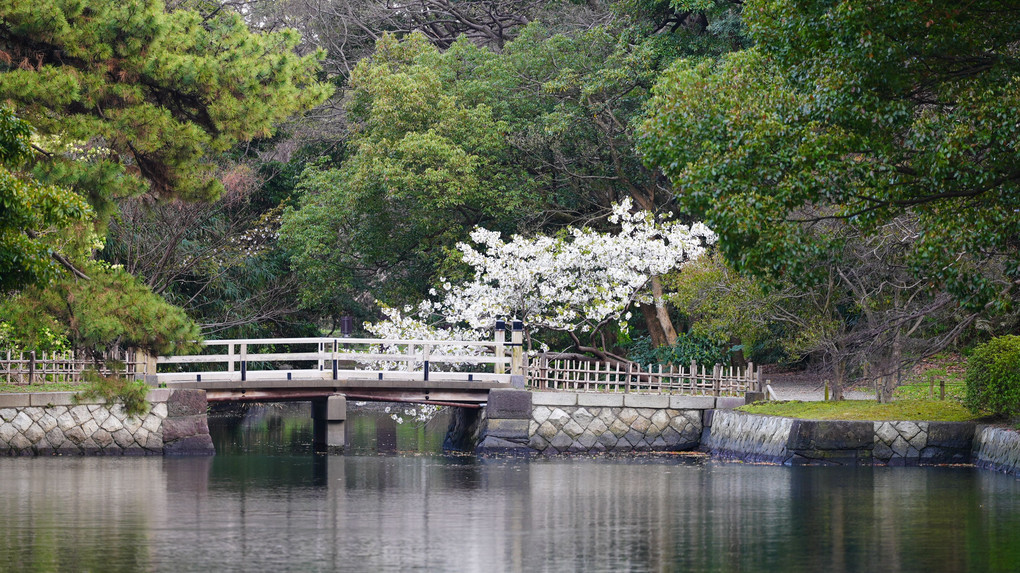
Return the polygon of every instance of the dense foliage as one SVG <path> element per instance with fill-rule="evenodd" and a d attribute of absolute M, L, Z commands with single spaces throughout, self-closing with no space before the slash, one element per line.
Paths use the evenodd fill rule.
<path fill-rule="evenodd" d="M 988 0 L 961 5 L 949 1 L 915 2 L 822 3 L 798 0 L 747 2 L 743 13 L 754 47 L 713 60 L 680 60 L 659 79 L 641 130 L 640 147 L 649 163 L 661 168 L 679 191 L 678 202 L 719 234 L 721 251 L 737 271 L 755 274 L 771 289 L 794 289 L 816 320 L 794 312 L 783 319 L 798 330 L 798 345 L 833 372 L 837 397 L 847 381 L 880 381 L 880 399 L 889 399 L 903 368 L 957 339 L 964 330 L 1015 308 L 1020 267 L 1020 196 L 1016 143 L 1020 132 L 1014 118 L 1020 115 L 1017 44 L 1020 34 L 1015 3 Z"/>
<path fill-rule="evenodd" d="M 349 87 L 350 155 L 311 166 L 305 173 L 303 204 L 285 217 L 282 233 L 302 282 L 303 303 L 321 314 L 369 314 L 375 298 L 393 306 L 416 303 L 444 278 L 457 277 L 466 272 L 454 247 L 477 225 L 503 233 L 554 235 L 566 226 L 588 226 L 607 233 L 619 230 L 607 220 L 613 204 L 628 198 L 636 208 L 664 215 L 674 203 L 669 183 L 644 166 L 634 149 L 632 120 L 640 115 L 657 73 L 680 54 L 719 48 L 724 42 L 709 33 L 694 44 L 692 30 L 681 26 L 675 34 L 654 34 L 645 16 L 632 16 L 582 30 L 557 33 L 558 26 L 532 22 L 497 51 L 462 38 L 441 50 L 416 33 L 402 39 L 387 35 L 378 42 L 375 52 L 354 69 Z M 642 307 L 644 322 L 660 343 L 676 335 L 670 317 L 663 308 L 659 277 L 652 277 L 651 289 L 659 304 Z"/>
<path fill-rule="evenodd" d="M 39 146 L 46 153 L 37 170 L 39 175 L 71 187 L 103 212 L 112 199 L 143 192 L 191 198 L 215 198 L 223 188 L 215 176 L 216 154 L 239 142 L 271 134 L 274 124 L 325 99 L 329 88 L 315 81 L 316 53 L 301 57 L 293 51 L 299 39 L 293 31 L 253 34 L 238 13 L 226 9 L 211 17 L 186 9 L 168 10 L 160 0 L 90 0 L 79 2 L 4 0 L 0 5 L 4 21 L 0 36 L 4 49 L 0 79 L 0 97 L 14 105 L 41 135 L 48 136 Z"/>
<path fill-rule="evenodd" d="M 1011 305 L 1020 261 L 1016 239 L 1020 226 L 1020 194 L 1017 152 L 1020 125 L 1011 120 L 1020 114 L 1020 64 L 1016 54 L 1020 23 L 1016 3 L 987 0 L 960 5 L 949 1 L 919 2 L 820 3 L 801 0 L 775 0 L 750 3 L 744 13 L 755 47 L 712 62 L 681 61 L 659 81 L 643 131 L 642 150 L 684 191 L 679 200 L 720 234 L 722 249 L 737 268 L 772 277 L 824 281 L 826 263 L 841 259 L 848 236 L 833 230 L 845 225 L 867 234 L 879 233 L 890 223 L 903 222 L 911 235 L 903 261 L 921 281 L 952 294 L 967 309 Z"/>
<path fill-rule="evenodd" d="M 155 352 L 180 351 L 199 337 L 317 334 L 335 331 L 343 315 L 375 323 L 373 332 L 470 337 L 500 314 L 526 319 L 532 335 L 560 350 L 620 359 L 719 362 L 782 356 L 824 367 L 838 395 L 847 383 L 874 383 L 884 401 L 910 364 L 961 339 L 1015 331 L 1020 321 L 1020 194 L 1017 150 L 1020 137 L 1020 13 L 1013 2 L 812 2 L 805 0 L 622 0 L 584 3 L 531 0 L 259 2 L 124 0 L 0 0 L 0 292 L 0 340 L 26 348 L 78 347 L 94 352 L 134 344 Z M 701 220 L 720 237 L 706 252 L 691 226 Z"/>
<path fill-rule="evenodd" d="M 730 365 L 730 356 L 725 346 L 707 337 L 684 333 L 679 336 L 673 344 L 669 345 L 654 346 L 649 338 L 645 337 L 636 340 L 627 347 L 627 354 L 629 359 L 646 366 L 662 364 L 671 364 L 688 368 L 692 363 L 709 368 L 716 364 Z"/>
<path fill-rule="evenodd" d="M 6 107 L 0 106 L 0 293 L 7 293 L 31 285 L 44 284 L 58 276 L 61 270 L 60 261 L 65 253 L 82 247 L 81 241 L 66 232 L 73 228 L 83 235 L 93 210 L 82 198 L 65 188 L 40 184 L 31 175 L 18 169 L 31 157 L 30 137 L 31 129 L 27 123 L 17 117 Z"/>
<path fill-rule="evenodd" d="M 340 165 L 320 163 L 308 167 L 300 187 L 306 192 L 299 209 L 286 214 L 281 233 L 303 282 L 302 296 L 305 304 L 330 317 L 374 305 L 374 297 L 397 305 L 421 295 L 452 247 L 476 224 L 484 223 L 500 228 L 517 215 L 531 188 L 528 175 L 520 167 L 507 164 L 506 124 L 494 117 L 490 105 L 461 93 L 464 87 L 442 80 L 448 65 L 468 77 L 486 54 L 464 41 L 443 54 L 418 35 L 401 42 L 389 35 L 381 39 L 373 56 L 359 64 L 351 80 L 351 98 L 348 108 L 353 131 L 348 144 L 351 153 Z"/>
<path fill-rule="evenodd" d="M 46 287 L 32 287 L 0 303 L 0 314 L 16 333 L 15 337 L 28 349 L 45 348 L 47 339 L 55 334 L 67 339 L 72 348 L 86 350 L 100 357 L 104 351 L 134 346 L 155 355 L 189 351 L 200 337 L 198 326 L 180 308 L 170 304 L 121 268 L 110 268 L 101 263 L 91 263 L 86 268 L 91 280 L 67 278 L 55 281 Z"/>
<path fill-rule="evenodd" d="M 4 170 L 0 175 L 4 205 L 0 243 L 1 289 L 19 293 L 5 303 L 0 321 L 10 325 L 28 348 L 36 345 L 37 324 L 47 323 L 46 332 L 64 332 L 73 346 L 93 352 L 120 345 L 135 345 L 163 352 L 195 340 L 200 332 L 190 318 L 120 267 L 94 263 L 93 254 L 108 241 L 118 242 L 124 236 L 107 234 L 107 225 L 128 197 L 144 196 L 151 206 L 173 199 L 210 200 L 222 195 L 224 153 L 240 143 L 270 135 L 280 122 L 323 101 L 332 89 L 317 80 L 319 53 L 297 54 L 299 36 L 291 30 L 263 33 L 253 32 L 238 11 L 221 9 L 206 13 L 147 0 L 89 0 L 74 2 L 7 0 L 0 3 L 0 98 L 13 107 L 21 120 L 13 120 L 5 110 L 1 123 Z M 165 228 L 152 230 L 155 236 L 168 234 Z"/>
<path fill-rule="evenodd" d="M 998 415 L 1014 418 L 1020 417 L 1020 336 L 1000 336 L 975 348 L 968 361 L 965 404 L 974 412 L 985 411 Z"/>

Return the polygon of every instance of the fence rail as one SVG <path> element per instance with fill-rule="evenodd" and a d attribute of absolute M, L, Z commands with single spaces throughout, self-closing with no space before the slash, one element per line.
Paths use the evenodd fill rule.
<path fill-rule="evenodd" d="M 93 369 L 105 376 L 112 373 L 111 369 L 104 364 L 98 366 L 93 358 L 80 353 L 70 352 L 59 353 L 33 352 L 12 352 L 8 350 L 0 354 L 0 384 L 13 385 L 46 384 L 56 383 L 77 385 L 83 383 L 83 375 L 86 370 Z M 120 373 L 129 376 L 143 376 L 149 373 L 150 363 L 142 352 L 130 348 L 107 356 L 106 361 L 115 360 L 122 363 L 124 368 Z"/>
<path fill-rule="evenodd" d="M 530 386 L 535 389 L 595 392 L 649 392 L 720 396 L 731 395 L 741 395 L 748 391 L 761 391 L 760 373 L 755 370 L 753 363 L 742 369 L 717 365 L 710 368 L 692 363 L 688 368 L 681 365 L 654 365 L 644 368 L 637 364 L 613 363 L 595 360 L 558 359 L 545 355 L 540 355 L 529 364 L 528 377 Z"/>
<path fill-rule="evenodd" d="M 194 355 L 158 357 L 158 381 L 163 382 L 192 381 L 241 381 L 285 375 L 290 379 L 326 380 L 352 376 L 384 378 L 403 373 L 418 373 L 425 379 L 463 370 L 467 380 L 474 371 L 479 375 L 486 369 L 492 371 L 488 378 L 509 379 L 510 374 L 523 373 L 520 329 L 512 331 L 511 342 L 506 342 L 503 329 L 497 329 L 495 339 L 487 341 L 382 339 L 346 338 L 289 338 L 204 341 L 202 353 Z"/>
<path fill-rule="evenodd" d="M 240 380 L 278 376 L 282 368 L 288 371 L 287 378 L 335 379 L 354 364 L 381 361 L 389 362 L 395 371 L 377 367 L 358 371 L 357 375 L 371 375 L 381 380 L 399 372 L 420 371 L 425 381 L 429 379 L 430 369 L 434 377 L 471 379 L 470 371 L 480 368 L 493 370 L 487 378 L 509 378 L 505 371 L 525 373 L 532 389 L 595 392 L 642 392 L 722 396 L 762 390 L 760 374 L 751 363 L 746 368 L 664 365 L 655 365 L 645 368 L 635 364 L 612 363 L 595 360 L 561 359 L 544 353 L 528 361 L 523 358 L 520 332 L 515 330 L 511 342 L 507 344 L 500 331 L 495 340 L 482 342 L 325 338 L 239 340 L 207 341 L 203 355 L 150 358 L 140 351 L 128 349 L 109 357 L 123 363 L 125 375 L 139 377 L 158 375 L 159 382 L 198 380 Z M 97 367 L 91 358 L 76 353 L 13 353 L 6 351 L 0 358 L 0 384 L 21 385 L 48 383 L 81 384 L 84 370 Z M 474 365 L 466 372 L 449 372 L 463 369 L 465 365 Z M 99 372 L 107 376 L 111 371 L 104 367 Z"/>

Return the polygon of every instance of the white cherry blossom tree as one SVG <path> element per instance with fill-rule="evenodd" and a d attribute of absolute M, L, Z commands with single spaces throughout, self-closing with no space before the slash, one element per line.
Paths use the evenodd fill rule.
<path fill-rule="evenodd" d="M 700 223 L 689 226 L 674 222 L 661 222 L 649 211 L 634 211 L 629 199 L 615 205 L 609 221 L 621 230 L 617 233 L 604 233 L 585 228 L 568 228 L 555 237 L 543 236 L 528 238 L 515 235 L 505 242 L 499 233 L 477 227 L 470 235 L 475 245 L 458 244 L 464 262 L 474 268 L 474 278 L 462 284 L 443 283 L 441 289 L 431 291 L 432 298 L 402 312 L 386 309 L 387 320 L 366 327 L 375 334 L 388 336 L 404 333 L 448 339 L 455 332 L 464 339 L 477 339 L 478 329 L 490 329 L 499 316 L 521 320 L 530 328 L 543 328 L 568 332 L 580 351 L 603 353 L 580 343 L 577 334 L 594 332 L 611 321 L 618 321 L 624 329 L 631 315 L 628 309 L 632 304 L 646 304 L 652 302 L 647 286 L 652 277 L 672 271 L 699 257 L 716 238 L 713 232 Z M 428 319 L 439 316 L 444 324 L 460 327 L 455 329 L 430 327 Z"/>

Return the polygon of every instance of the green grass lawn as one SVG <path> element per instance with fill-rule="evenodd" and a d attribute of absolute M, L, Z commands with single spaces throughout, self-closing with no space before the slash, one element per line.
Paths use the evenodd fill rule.
<path fill-rule="evenodd" d="M 806 402 L 795 401 L 763 402 L 742 407 L 737 409 L 751 413 L 821 420 L 908 420 L 931 421 L 965 421 L 980 419 L 983 414 L 974 414 L 961 405 L 966 393 L 966 362 L 960 355 L 951 353 L 944 353 L 932 357 L 916 367 L 905 376 L 903 383 L 894 392 L 894 402 L 887 404 L 880 404 L 872 400 L 857 400 Z M 945 400 L 939 400 L 943 384 L 945 389 Z M 873 389 L 865 387 L 859 389 L 874 394 Z"/>
<path fill-rule="evenodd" d="M 908 420 L 931 421 L 966 421 L 978 419 L 981 415 L 972 413 L 955 400 L 900 399 L 888 404 L 882 404 L 868 400 L 821 401 L 815 402 L 788 401 L 760 402 L 744 406 L 736 409 L 750 413 L 782 416 L 796 418 L 822 420 Z"/>
<path fill-rule="evenodd" d="M 942 387 L 945 387 L 945 399 L 962 402 L 966 393 L 966 359 L 958 354 L 946 352 L 938 354 L 929 358 L 917 365 L 909 372 L 905 374 L 902 384 L 894 390 L 895 399 L 910 399 L 914 400 L 937 399 L 941 398 Z M 855 389 L 874 395 L 874 387 L 864 386 Z"/>
<path fill-rule="evenodd" d="M 902 385 L 895 390 L 894 394 L 895 398 L 916 399 L 925 399 L 940 398 L 942 385 L 945 387 L 945 399 L 962 402 L 966 393 L 966 359 L 958 354 L 949 352 L 936 355 L 920 364 L 907 376 Z"/>

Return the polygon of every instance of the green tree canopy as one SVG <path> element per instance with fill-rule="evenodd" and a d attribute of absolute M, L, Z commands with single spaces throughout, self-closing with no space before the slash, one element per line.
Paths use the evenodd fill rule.
<path fill-rule="evenodd" d="M 260 34 L 249 31 L 240 14 L 226 9 L 206 18 L 193 10 L 169 10 L 158 0 L 84 0 L 79 2 L 3 0 L 0 5 L 3 21 L 0 31 L 0 98 L 11 103 L 40 134 L 50 137 L 36 144 L 48 155 L 35 169 L 40 180 L 63 184 L 89 199 L 102 216 L 109 213 L 111 199 L 150 190 L 156 195 L 201 199 L 216 198 L 223 188 L 214 176 L 216 155 L 238 142 L 269 134 L 277 123 L 324 100 L 331 89 L 315 80 L 318 53 L 301 56 L 294 51 L 299 36 L 291 30 Z"/>
<path fill-rule="evenodd" d="M 361 62 L 352 75 L 348 111 L 352 126 L 348 157 L 340 165 L 320 164 L 307 169 L 302 185 L 306 194 L 299 209 L 286 214 L 281 233 L 301 274 L 305 303 L 333 316 L 374 305 L 374 297 L 401 303 L 427 291 L 429 280 L 452 248 L 476 224 L 485 223 L 499 227 L 518 213 L 528 201 L 533 186 L 526 171 L 508 161 L 507 123 L 495 118 L 483 90 L 471 96 L 472 76 L 495 56 L 462 40 L 443 53 L 416 34 L 401 42 L 389 34 L 381 39 L 373 56 Z"/>
<path fill-rule="evenodd" d="M 121 268 L 112 268 L 102 263 L 91 262 L 85 268 L 91 280 L 61 279 L 44 288 L 30 287 L 0 303 L 0 317 L 13 328 L 15 340 L 28 349 L 40 348 L 48 338 L 55 335 L 65 338 L 73 348 L 85 350 L 100 358 L 105 351 L 117 348 L 136 347 L 155 355 L 193 350 L 197 341 L 201 338 L 198 326 L 179 308 L 168 303 Z"/>
<path fill-rule="evenodd" d="M 739 269 L 792 280 L 826 279 L 825 267 L 844 253 L 838 228 L 847 224 L 872 234 L 894 221 L 909 230 L 909 251 L 904 259 L 925 288 L 945 289 L 967 308 L 1004 307 L 1014 299 L 1020 271 L 1020 163 L 1018 157 L 1020 102 L 1020 10 L 1014 2 L 981 0 L 963 5 L 945 0 L 922 2 L 810 2 L 803 0 L 760 0 L 747 3 L 743 12 L 756 47 L 714 63 L 681 61 L 659 81 L 642 130 L 641 147 L 648 161 L 662 169 L 676 186 L 679 202 L 719 233 L 725 254 Z"/>
<path fill-rule="evenodd" d="M 307 170 L 303 184 L 307 194 L 303 206 L 288 217 L 280 233 L 291 249 L 305 285 L 305 303 L 335 312 L 380 299 L 394 306 L 418 300 L 439 276 L 450 278 L 449 249 L 477 224 L 499 231 L 554 231 L 567 225 L 604 222 L 613 204 L 630 196 L 641 208 L 659 210 L 673 201 L 665 180 L 643 166 L 634 151 L 631 119 L 640 114 L 657 71 L 676 56 L 681 41 L 668 35 L 646 36 L 624 25 L 560 35 L 535 22 L 498 53 L 462 38 L 443 51 L 435 47 L 421 34 L 401 39 L 387 35 L 377 45 L 373 56 L 361 62 L 352 75 L 347 109 L 352 132 L 347 155 L 337 164 L 325 163 Z"/>
<path fill-rule="evenodd" d="M 16 117 L 8 108 L 0 106 L 0 293 L 6 293 L 37 284 L 44 284 L 58 276 L 61 270 L 60 263 L 68 250 L 77 252 L 82 242 L 73 240 L 66 231 L 75 227 L 80 233 L 88 235 L 86 223 L 91 219 L 92 210 L 81 197 L 64 188 L 39 184 L 31 175 L 17 169 L 33 155 L 29 143 L 31 129 L 29 125 Z"/>
<path fill-rule="evenodd" d="M 3 269 L 4 290 L 39 284 L 6 301 L 0 318 L 20 331 L 20 340 L 31 347 L 34 323 L 51 323 L 34 331 L 63 333 L 78 348 L 97 351 L 127 344 L 161 352 L 198 338 L 198 328 L 186 315 L 120 267 L 88 260 L 102 245 L 109 221 L 123 198 L 144 196 L 147 202 L 212 200 L 221 195 L 224 152 L 243 142 L 270 135 L 278 123 L 325 100 L 332 88 L 318 80 L 320 51 L 298 54 L 299 36 L 293 30 L 253 33 L 239 12 L 225 6 L 202 13 L 182 7 L 171 9 L 158 0 L 81 0 L 76 2 L 0 0 L 0 97 L 34 128 L 32 161 L 11 182 L 4 172 L 0 264 L 19 270 L 20 276 Z M 3 147 L 16 150 L 10 160 L 27 159 L 24 127 L 16 127 L 12 140 L 4 134 Z M 60 261 L 72 274 L 58 276 L 44 255 Z M 149 229 L 155 237 L 175 236 L 171 232 Z M 162 252 L 175 254 L 176 244 Z M 199 228 L 187 237 L 203 235 Z"/>

